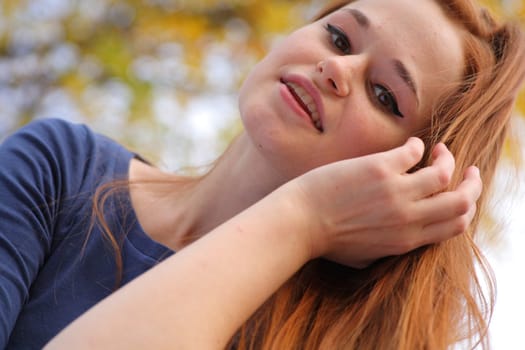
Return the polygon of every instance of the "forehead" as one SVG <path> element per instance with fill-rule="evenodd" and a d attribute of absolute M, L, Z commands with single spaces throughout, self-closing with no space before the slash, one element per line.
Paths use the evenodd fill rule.
<path fill-rule="evenodd" d="M 445 14 L 438 4 L 433 0 L 359 0 L 344 7 L 343 11 L 350 9 L 357 9 L 368 18 L 370 23 L 368 29 L 375 46 L 383 50 L 382 54 L 393 56 L 402 61 L 413 74 L 416 81 L 422 92 L 422 104 L 427 105 L 432 102 L 432 97 L 438 95 L 443 88 L 461 79 L 464 66 L 464 57 L 461 31 Z"/>

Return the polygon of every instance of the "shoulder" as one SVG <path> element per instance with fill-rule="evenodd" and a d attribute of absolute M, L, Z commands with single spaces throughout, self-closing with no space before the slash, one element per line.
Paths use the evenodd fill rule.
<path fill-rule="evenodd" d="M 4 140 L 0 147 L 0 159 L 3 164 L 9 164 L 8 169 L 4 169 L 4 174 L 11 176 L 18 175 L 30 181 L 38 180 L 35 176 L 43 180 L 53 187 L 68 185 L 63 190 L 68 193 L 81 190 L 83 181 L 93 176 L 101 178 L 101 173 L 112 176 L 118 173 L 125 173 L 120 176 L 127 175 L 127 164 L 134 155 L 116 142 L 95 132 L 85 125 L 72 123 L 64 120 L 48 118 L 33 121 L 18 130 Z"/>
<path fill-rule="evenodd" d="M 29 158 L 36 158 L 42 156 L 51 160 L 56 157 L 61 153 L 73 153 L 77 151 L 81 148 L 89 147 L 90 141 L 89 130 L 84 126 L 57 119 L 43 119 L 34 121 L 24 126 L 5 139 L 0 148 L 2 157 L 10 157 L 21 158 L 25 155 L 32 156 Z"/>
<path fill-rule="evenodd" d="M 80 145 L 89 146 L 85 143 L 90 137 L 91 131 L 85 126 L 80 124 L 76 124 L 59 119 L 53 119 L 42 119 L 33 121 L 18 130 L 8 137 L 7 137 L 2 146 L 3 149 L 20 148 L 20 146 L 28 147 L 30 151 L 59 150 L 57 149 L 71 150 L 70 146 L 80 147 Z"/>

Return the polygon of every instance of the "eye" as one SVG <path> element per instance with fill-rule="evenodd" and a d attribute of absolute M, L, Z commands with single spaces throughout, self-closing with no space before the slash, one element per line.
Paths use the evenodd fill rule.
<path fill-rule="evenodd" d="M 390 113 L 395 115 L 400 118 L 405 118 L 399 110 L 397 102 L 395 97 L 391 91 L 384 87 L 376 84 L 377 85 L 373 85 L 373 92 L 381 108 Z"/>
<path fill-rule="evenodd" d="M 343 54 L 347 55 L 351 54 L 351 48 L 352 50 L 351 44 L 347 36 L 344 31 L 339 28 L 328 23 L 325 28 L 330 35 L 330 40 L 333 46 L 339 50 Z"/>

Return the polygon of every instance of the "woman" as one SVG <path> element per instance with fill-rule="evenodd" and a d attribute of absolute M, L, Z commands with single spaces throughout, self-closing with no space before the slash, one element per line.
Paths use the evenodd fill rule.
<path fill-rule="evenodd" d="M 475 263 L 484 261 L 472 240 L 479 220 L 476 204 L 483 208 L 506 132 L 513 102 L 525 73 L 521 65 L 525 50 L 523 34 L 513 25 L 499 26 L 469 1 L 362 0 L 335 4 L 316 21 L 294 32 L 257 65 L 240 90 L 239 106 L 245 129 L 207 175 L 197 181 L 163 173 L 116 144 L 83 128 L 56 121 L 34 123 L 6 140 L 0 151 L 0 158 L 7 167 L 0 172 L 0 193 L 7 199 L 0 208 L 3 270 L 1 284 L 4 296 L 1 341 L 9 347 L 40 347 L 64 327 L 47 348 L 323 348 L 396 349 L 446 348 L 462 339 L 486 342 L 485 305 L 490 312 L 491 299 L 483 299 Z M 123 287 L 113 293 L 114 276 Z M 486 190 L 481 195 L 480 171 Z M 93 197 L 94 208 L 85 200 Z"/>

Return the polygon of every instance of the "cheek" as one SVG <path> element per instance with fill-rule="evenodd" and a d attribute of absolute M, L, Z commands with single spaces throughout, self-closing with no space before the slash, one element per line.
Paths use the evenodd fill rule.
<path fill-rule="evenodd" d="M 262 93 L 269 94 L 271 89 L 264 83 L 268 80 L 266 76 L 267 70 L 263 60 L 255 66 L 246 78 L 239 89 L 238 106 L 242 122 L 245 124 L 251 119 L 255 118 L 259 115 L 264 112 L 265 101 L 269 98 Z"/>
<path fill-rule="evenodd" d="M 396 125 L 394 121 L 389 121 L 387 116 L 382 115 L 378 113 L 373 112 L 366 115 L 356 113 L 354 118 L 346 118 L 339 129 L 340 133 L 337 138 L 337 147 L 335 148 L 340 150 L 340 156 L 344 158 L 353 158 L 389 150 L 403 144 L 407 137 L 402 128 Z"/>
<path fill-rule="evenodd" d="M 254 66 L 241 85 L 239 92 L 239 105 L 242 105 L 245 99 L 248 99 L 250 95 L 254 94 L 257 89 L 256 88 L 264 78 L 265 64 L 265 59 L 264 59 Z"/>
<path fill-rule="evenodd" d="M 295 64 L 312 64 L 321 58 L 319 54 L 323 47 L 323 39 L 320 35 L 318 30 L 313 27 L 309 26 L 296 31 L 281 40 L 272 48 L 267 57 L 275 64 L 284 64 L 288 63 Z"/>

